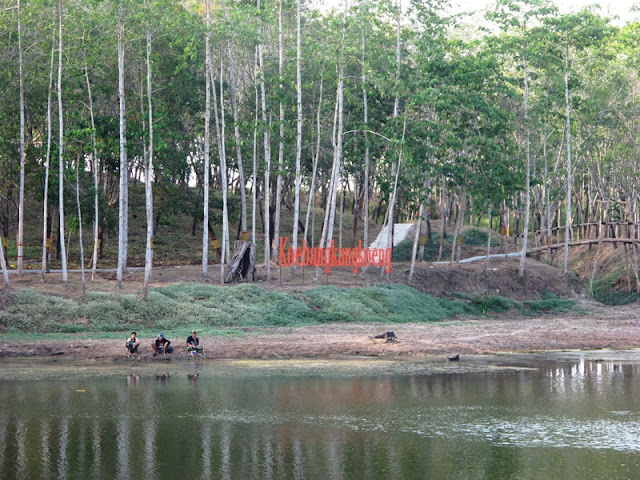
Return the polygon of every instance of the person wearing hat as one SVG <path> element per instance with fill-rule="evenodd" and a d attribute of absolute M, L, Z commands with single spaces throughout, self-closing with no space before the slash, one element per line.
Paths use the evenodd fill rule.
<path fill-rule="evenodd" d="M 189 351 L 201 352 L 204 348 L 200 346 L 200 342 L 198 336 L 197 338 L 197 333 L 194 329 L 191 334 L 187 339 L 186 341 L 188 350 Z"/>
<path fill-rule="evenodd" d="M 159 333 L 157 339 L 152 343 L 152 347 L 155 351 L 154 356 L 161 353 L 173 353 L 173 347 L 169 346 L 171 342 L 165 338 L 163 333 Z"/>

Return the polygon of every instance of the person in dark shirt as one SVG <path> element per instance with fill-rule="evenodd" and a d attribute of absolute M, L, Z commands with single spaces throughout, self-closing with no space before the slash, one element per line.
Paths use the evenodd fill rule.
<path fill-rule="evenodd" d="M 199 352 L 203 350 L 203 347 L 200 346 L 200 341 L 198 337 L 197 336 L 197 332 L 194 330 L 190 336 L 187 339 L 186 344 L 187 342 L 187 347 L 189 351 L 194 351 Z"/>
<path fill-rule="evenodd" d="M 152 342 L 152 347 L 155 351 L 154 356 L 161 353 L 172 353 L 174 349 L 171 346 L 169 340 L 165 338 L 163 333 L 159 333 L 159 334 L 155 342 Z"/>

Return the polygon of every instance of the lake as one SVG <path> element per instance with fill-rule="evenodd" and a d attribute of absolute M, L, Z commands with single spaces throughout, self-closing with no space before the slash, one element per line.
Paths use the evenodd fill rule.
<path fill-rule="evenodd" d="M 640 479 L 640 352 L 561 353 L 555 357 L 516 356 L 486 360 L 476 358 L 449 364 L 443 361 L 346 360 L 253 362 L 209 361 L 202 363 L 158 362 L 142 365 L 125 363 L 107 368 L 23 363 L 4 365 L 0 383 L 0 479 L 70 478 L 113 479 L 508 479 Z"/>

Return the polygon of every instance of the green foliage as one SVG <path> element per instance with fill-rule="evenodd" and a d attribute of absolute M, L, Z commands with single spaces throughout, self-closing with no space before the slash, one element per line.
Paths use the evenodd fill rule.
<path fill-rule="evenodd" d="M 471 303 L 473 308 L 483 313 L 496 312 L 505 312 L 512 309 L 517 306 L 516 302 L 508 298 L 500 296 L 488 295 L 490 296 L 482 296 L 474 298 Z"/>
<path fill-rule="evenodd" d="M 380 284 L 374 287 L 359 289 L 340 289 L 333 286 L 319 287 L 306 293 L 309 302 L 315 312 L 315 318 L 321 322 L 424 322 L 441 320 L 452 316 L 451 311 L 435 298 L 406 286 L 397 284 L 389 285 Z"/>
<path fill-rule="evenodd" d="M 140 332 L 173 331 L 177 337 L 193 326 L 204 332 L 231 335 L 240 334 L 232 327 L 253 327 L 294 326 L 318 323 L 396 323 L 440 321 L 458 316 L 497 313 L 516 310 L 524 314 L 564 312 L 575 306 L 575 301 L 562 299 L 551 293 L 546 293 L 541 300 L 519 303 L 501 296 L 483 296 L 474 298 L 465 294 L 454 294 L 452 299 L 438 299 L 404 285 L 394 284 L 381 284 L 366 288 L 340 288 L 333 286 L 322 286 L 305 291 L 288 293 L 267 291 L 253 284 L 243 284 L 232 287 L 221 287 L 197 283 L 176 284 L 151 290 L 146 301 L 135 296 L 106 293 L 90 293 L 81 302 L 27 289 L 11 291 L 7 307 L 0 312 L 0 331 L 9 334 L 18 332 L 37 333 L 67 333 L 100 332 L 108 339 L 112 332 L 135 330 Z"/>
<path fill-rule="evenodd" d="M 575 306 L 576 302 L 573 300 L 560 298 L 552 292 L 545 292 L 540 300 L 528 301 L 523 302 L 523 308 L 533 313 L 539 313 L 543 312 L 548 313 L 559 313 L 568 311 Z"/>
<path fill-rule="evenodd" d="M 593 285 L 593 295 L 594 299 L 604 304 L 611 305 L 625 305 L 636 301 L 640 299 L 640 295 L 636 291 L 629 292 L 627 289 L 626 274 L 625 269 L 621 268 L 601 278 L 594 280 Z"/>
<path fill-rule="evenodd" d="M 475 228 L 468 228 L 464 230 L 462 238 L 463 245 L 476 246 L 484 246 L 486 247 L 488 239 L 488 234 L 486 230 Z M 492 239 L 491 246 L 494 247 L 500 245 L 499 239 L 497 233 L 496 235 L 492 234 Z"/>

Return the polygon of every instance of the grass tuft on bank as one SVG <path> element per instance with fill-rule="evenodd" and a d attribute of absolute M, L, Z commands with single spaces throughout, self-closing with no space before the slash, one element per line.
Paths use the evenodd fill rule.
<path fill-rule="evenodd" d="M 152 289 L 146 301 L 132 295 L 105 293 L 89 293 L 82 302 L 26 289 L 12 291 L 0 313 L 0 333 L 8 335 L 24 332 L 33 334 L 48 333 L 69 334 L 121 332 L 132 330 L 147 331 L 181 331 L 193 327 L 210 332 L 245 327 L 296 326 L 329 323 L 389 323 L 434 322 L 453 318 L 458 315 L 481 315 L 514 311 L 522 313 L 553 313 L 573 308 L 575 302 L 558 298 L 551 294 L 538 301 L 521 303 L 499 296 L 440 299 L 399 284 L 382 284 L 366 288 L 340 288 L 333 286 L 323 286 L 300 292 L 271 292 L 252 284 L 223 287 L 197 283 L 178 283 L 170 286 Z"/>

